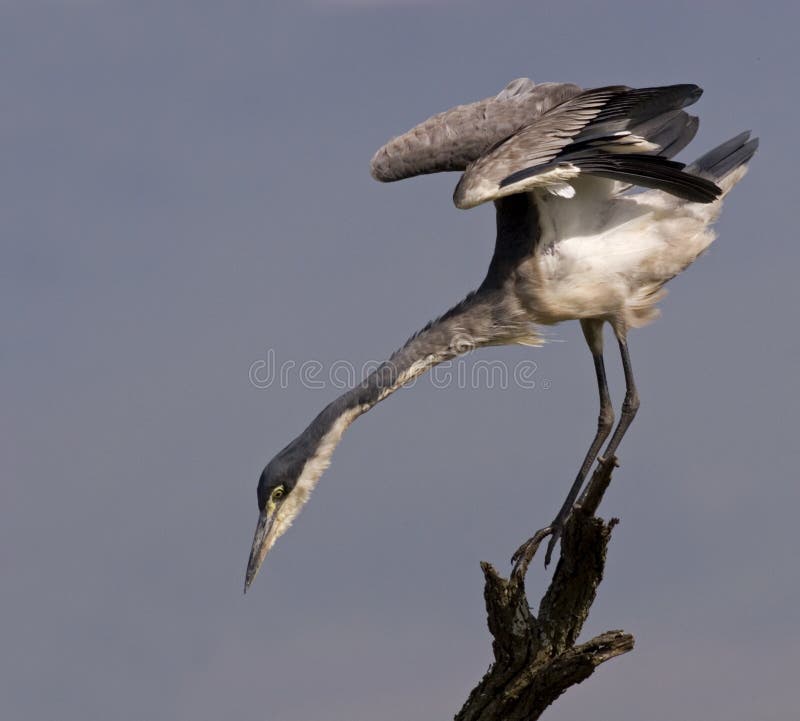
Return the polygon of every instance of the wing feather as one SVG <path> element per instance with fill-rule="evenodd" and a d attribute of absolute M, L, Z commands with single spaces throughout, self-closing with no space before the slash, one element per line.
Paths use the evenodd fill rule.
<path fill-rule="evenodd" d="M 371 174 L 379 181 L 388 182 L 423 174 L 446 171 L 462 171 L 496 145 L 512 135 L 551 108 L 580 93 L 581 89 L 577 85 L 562 83 L 547 83 L 535 84 L 527 78 L 521 78 L 513 81 L 497 95 L 474 103 L 459 106 L 433 116 L 404 134 L 394 138 L 377 151 L 371 162 Z"/>
<path fill-rule="evenodd" d="M 467 208 L 507 195 L 567 182 L 585 173 L 659 189 L 699 202 L 711 202 L 721 191 L 712 183 L 687 176 L 682 165 L 666 159 L 690 141 L 696 131 L 696 120 L 681 110 L 699 97 L 701 90 L 695 85 L 678 85 L 659 88 L 630 89 L 624 86 L 612 86 L 586 91 L 556 106 L 498 145 L 468 167 L 455 190 L 454 201 L 458 208 Z"/>

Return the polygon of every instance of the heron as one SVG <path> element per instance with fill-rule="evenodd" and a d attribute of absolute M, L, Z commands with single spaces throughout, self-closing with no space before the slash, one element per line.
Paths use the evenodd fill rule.
<path fill-rule="evenodd" d="M 578 319 L 594 363 L 600 405 L 597 430 L 565 500 L 552 523 L 536 535 L 550 536 L 546 564 L 595 461 L 612 460 L 640 405 L 627 339 L 629 330 L 653 321 L 666 283 L 687 268 L 715 239 L 712 226 L 730 189 L 742 178 L 759 142 L 744 131 L 687 165 L 672 159 L 696 136 L 699 120 L 684 109 L 697 101 L 703 91 L 694 84 L 639 88 L 617 85 L 585 90 L 571 83 L 538 83 L 520 77 L 491 97 L 439 113 L 386 143 L 371 159 L 371 175 L 379 181 L 390 182 L 428 173 L 455 171 L 461 173 L 452 200 L 462 210 L 493 201 L 496 217 L 496 241 L 486 275 L 476 290 L 416 333 L 360 383 L 327 405 L 299 435 L 275 455 L 262 471 L 257 489 L 259 515 L 245 576 L 246 593 L 269 551 L 290 526 L 314 490 L 345 430 L 369 409 L 434 366 L 475 348 L 506 344 L 541 345 L 545 326 Z M 609 323 L 619 350 L 626 385 L 617 425 L 605 374 L 603 329 Z M 515 558 L 531 548 L 523 544 Z"/>

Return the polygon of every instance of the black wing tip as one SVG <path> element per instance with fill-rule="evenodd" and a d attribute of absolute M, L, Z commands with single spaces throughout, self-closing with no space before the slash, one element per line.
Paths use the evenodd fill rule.
<path fill-rule="evenodd" d="M 655 183 L 655 187 L 692 202 L 707 204 L 716 201 L 723 193 L 722 189 L 714 182 L 705 178 L 692 175 L 681 170 L 677 171 L 676 175 L 665 179 L 666 183 L 663 187 Z M 660 182 L 657 178 L 656 183 Z"/>
<path fill-rule="evenodd" d="M 683 164 L 657 156 L 635 155 L 604 155 L 591 158 L 573 160 L 572 163 L 588 174 L 660 190 L 692 202 L 712 203 L 722 195 L 722 189 L 713 181 L 701 176 L 685 172 Z M 513 173 L 499 183 L 502 188 L 542 172 L 541 166 L 534 166 Z"/>
<path fill-rule="evenodd" d="M 660 190 L 692 202 L 705 203 L 714 202 L 722 193 L 722 189 L 707 178 L 684 171 L 685 166 L 681 163 L 657 156 L 632 154 L 628 155 L 605 155 L 574 162 L 582 171 L 599 176 Z"/>
<path fill-rule="evenodd" d="M 704 91 L 702 87 L 701 87 L 696 84 L 685 84 L 682 86 L 686 88 L 686 97 L 693 103 L 697 101 L 702 95 Z"/>
<path fill-rule="evenodd" d="M 716 183 L 700 178 L 703 182 L 698 184 L 686 182 L 683 187 L 688 191 L 684 197 L 692 202 L 709 203 L 716 201 L 721 196 L 723 191 Z M 681 174 L 688 178 L 694 177 L 686 173 Z"/>
<path fill-rule="evenodd" d="M 702 95 L 704 91 L 699 85 L 692 83 L 683 83 L 664 86 L 648 88 L 643 90 L 648 91 L 659 92 L 673 95 L 684 100 L 684 104 L 679 107 L 685 107 L 697 101 Z"/>

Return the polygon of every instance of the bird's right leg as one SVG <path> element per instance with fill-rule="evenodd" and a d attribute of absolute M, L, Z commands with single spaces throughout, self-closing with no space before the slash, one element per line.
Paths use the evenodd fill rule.
<path fill-rule="evenodd" d="M 638 392 L 635 384 L 625 331 L 621 330 L 615 330 L 617 337 L 622 361 L 626 387 L 626 393 L 622 406 L 620 420 L 603 455 L 600 459 L 601 463 L 613 459 L 617 449 L 623 437 L 638 411 L 640 403 Z"/>
<path fill-rule="evenodd" d="M 524 557 L 528 563 L 544 538 L 550 536 L 544 564 L 549 565 L 555 544 L 559 540 L 565 523 L 573 507 L 588 474 L 603 444 L 610 434 L 614 421 L 614 413 L 608 388 L 604 364 L 602 328 L 604 321 L 592 319 L 581 320 L 582 329 L 593 358 L 599 392 L 600 406 L 597 431 L 565 501 L 553 522 L 547 527 L 539 531 L 516 551 L 511 562 L 516 563 Z"/>

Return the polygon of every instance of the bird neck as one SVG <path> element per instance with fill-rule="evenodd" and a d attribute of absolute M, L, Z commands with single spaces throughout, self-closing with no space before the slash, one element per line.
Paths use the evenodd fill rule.
<path fill-rule="evenodd" d="M 361 382 L 328 405 L 286 450 L 297 454 L 304 464 L 300 473 L 298 485 L 308 492 L 315 486 L 320 476 L 330 463 L 330 459 L 344 432 L 354 420 L 393 393 L 438 364 L 455 358 L 469 351 L 487 345 L 517 343 L 535 346 L 539 342 L 532 330 L 526 314 L 513 295 L 498 289 L 482 287 L 411 337 L 407 342 Z"/>

